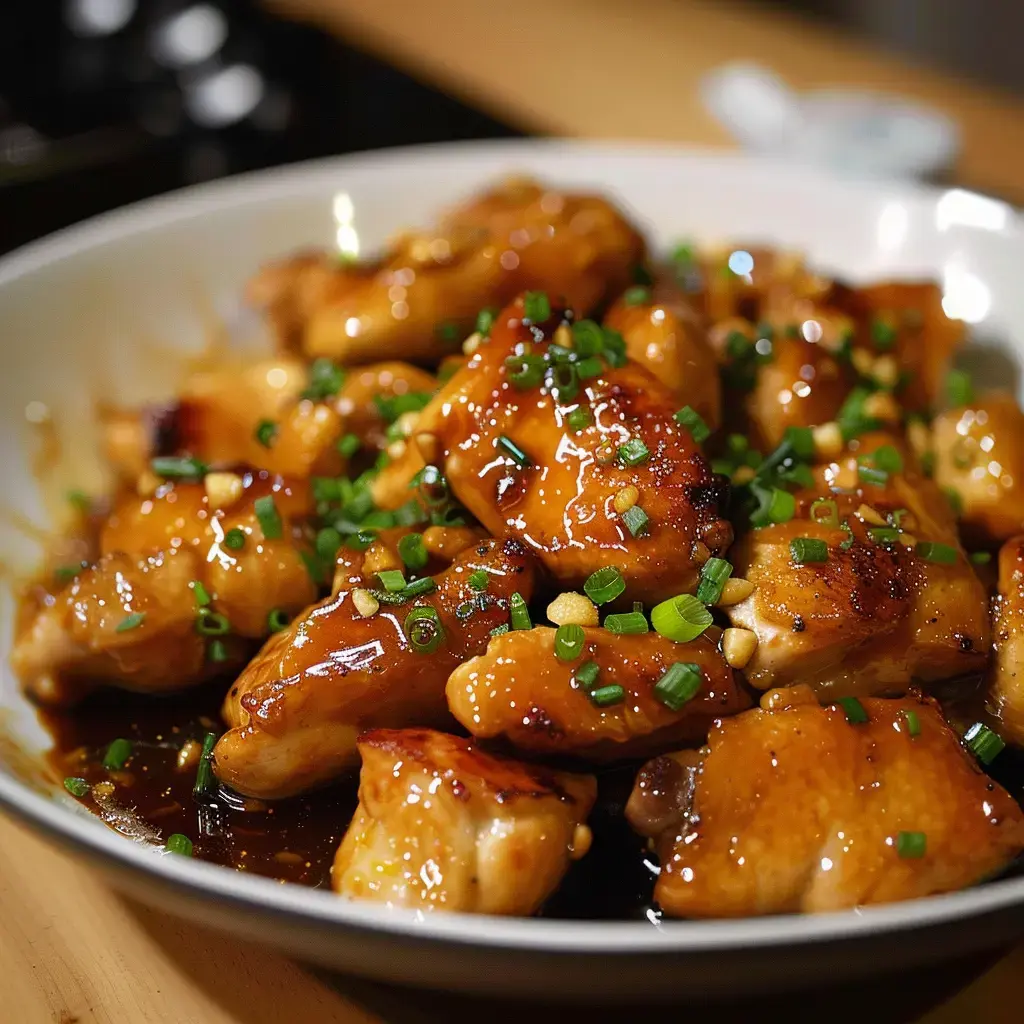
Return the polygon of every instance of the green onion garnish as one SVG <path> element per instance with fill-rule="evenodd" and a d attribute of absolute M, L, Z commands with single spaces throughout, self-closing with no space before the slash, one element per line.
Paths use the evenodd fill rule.
<path fill-rule="evenodd" d="M 506 634 L 511 631 L 509 625 L 506 623 L 496 627 L 490 631 L 490 637 L 497 637 Z"/>
<path fill-rule="evenodd" d="M 619 332 L 609 328 L 603 328 L 603 356 L 610 367 L 616 368 L 624 366 L 628 360 L 626 343 L 622 336 Z"/>
<path fill-rule="evenodd" d="M 302 397 L 306 399 L 319 400 L 335 395 L 343 386 L 345 379 L 344 371 L 329 359 L 325 358 L 318 358 L 310 366 L 309 384 L 302 393 Z"/>
<path fill-rule="evenodd" d="M 989 765 L 1004 748 L 1006 744 L 999 735 L 979 721 L 971 726 L 964 735 L 964 739 L 968 747 L 979 761 L 985 765 Z"/>
<path fill-rule="evenodd" d="M 205 476 L 208 471 L 206 464 L 192 457 L 157 456 L 151 459 L 150 466 L 154 474 L 166 479 L 197 479 Z"/>
<path fill-rule="evenodd" d="M 604 371 L 604 367 L 600 359 L 595 356 L 581 359 L 576 365 L 577 376 L 581 380 L 588 380 L 601 375 Z"/>
<path fill-rule="evenodd" d="M 610 632 L 622 635 L 643 634 L 649 632 L 649 624 L 643 613 L 638 611 L 626 613 L 610 614 L 606 616 L 603 624 L 604 628 Z"/>
<path fill-rule="evenodd" d="M 655 630 L 660 634 L 676 642 L 685 643 L 693 640 L 702 634 L 713 621 L 713 615 L 698 598 L 689 594 L 682 594 L 653 606 L 651 620 Z"/>
<path fill-rule="evenodd" d="M 926 834 L 922 832 L 901 831 L 897 834 L 896 845 L 898 856 L 905 859 L 917 859 L 923 857 L 926 852 Z"/>
<path fill-rule="evenodd" d="M 960 370 L 954 370 L 949 372 L 946 379 L 946 392 L 948 404 L 952 407 L 966 406 L 972 403 L 974 397 L 972 380 L 969 374 Z"/>
<path fill-rule="evenodd" d="M 207 657 L 210 662 L 217 663 L 221 663 L 226 661 L 228 657 L 228 651 L 224 642 L 220 638 L 215 638 L 210 640 L 207 646 Z"/>
<path fill-rule="evenodd" d="M 129 740 L 122 738 L 117 738 L 109 744 L 102 761 L 102 766 L 108 770 L 122 770 L 132 754 L 133 746 Z"/>
<path fill-rule="evenodd" d="M 915 553 L 926 561 L 938 564 L 954 564 L 957 560 L 957 553 L 956 549 L 948 545 L 936 542 L 922 541 L 915 546 Z"/>
<path fill-rule="evenodd" d="M 397 593 L 406 589 L 407 583 L 403 573 L 398 570 L 386 570 L 381 571 L 376 574 L 385 590 L 389 593 Z"/>
<path fill-rule="evenodd" d="M 860 482 L 866 484 L 874 486 L 884 486 L 887 484 L 889 475 L 886 471 L 872 466 L 862 465 L 858 465 L 858 474 Z"/>
<path fill-rule="evenodd" d="M 403 600 L 406 600 L 431 593 L 437 589 L 437 585 L 433 578 L 429 577 L 423 577 L 410 583 L 399 593 Z"/>
<path fill-rule="evenodd" d="M 906 730 L 909 736 L 914 737 L 920 735 L 921 727 L 919 717 L 916 711 L 912 710 L 901 710 L 900 715 L 904 720 L 906 724 Z"/>
<path fill-rule="evenodd" d="M 63 585 L 69 583 L 87 567 L 87 563 L 78 563 L 78 564 L 59 566 L 53 570 L 53 575 L 56 581 Z"/>
<path fill-rule="evenodd" d="M 623 303 L 627 306 L 635 306 L 645 304 L 651 301 L 651 292 L 650 288 L 640 285 L 628 288 L 622 297 Z"/>
<path fill-rule="evenodd" d="M 877 429 L 880 425 L 880 421 L 875 418 L 867 416 L 864 411 L 864 405 L 871 393 L 867 388 L 857 387 L 850 392 L 840 409 L 836 417 L 836 422 L 840 427 L 844 442 L 848 442 L 864 433 Z"/>
<path fill-rule="evenodd" d="M 825 541 L 816 538 L 798 537 L 792 539 L 790 543 L 791 556 L 793 561 L 800 564 L 827 562 L 828 558 L 828 547 Z"/>
<path fill-rule="evenodd" d="M 699 665 L 692 663 L 676 663 L 671 665 L 654 687 L 654 695 L 664 705 L 674 712 L 679 710 L 697 695 L 701 685 L 702 675 Z"/>
<path fill-rule="evenodd" d="M 975 565 L 983 565 L 991 562 L 992 556 L 990 552 L 984 551 L 979 551 L 971 554 L 970 559 L 971 563 Z"/>
<path fill-rule="evenodd" d="M 606 707 L 615 705 L 624 701 L 625 697 L 625 692 L 624 687 L 614 684 L 594 689 L 590 691 L 590 698 L 595 705 L 599 707 Z"/>
<path fill-rule="evenodd" d="M 575 624 L 562 624 L 555 630 L 554 651 L 557 659 L 563 662 L 568 662 L 576 660 L 582 655 L 585 642 L 585 634 L 582 626 Z"/>
<path fill-rule="evenodd" d="M 710 436 L 711 431 L 703 419 L 691 406 L 687 405 L 674 414 L 674 418 L 677 423 L 689 432 L 696 443 L 702 443 Z"/>
<path fill-rule="evenodd" d="M 643 440 L 639 438 L 632 438 L 618 447 L 618 457 L 628 466 L 636 466 L 649 460 L 650 452 Z"/>
<path fill-rule="evenodd" d="M 777 487 L 767 488 L 755 484 L 751 489 L 758 502 L 758 508 L 750 515 L 750 521 L 752 525 L 759 528 L 773 524 L 789 522 L 795 514 L 796 505 L 794 496 L 789 492 Z"/>
<path fill-rule="evenodd" d="M 404 631 L 414 651 L 423 654 L 435 652 L 445 639 L 445 633 L 436 610 L 429 606 L 421 606 L 412 609 L 406 618 L 404 625 Z"/>
<path fill-rule="evenodd" d="M 221 636 L 229 634 L 231 629 L 229 620 L 222 614 L 214 612 L 208 608 L 201 608 L 196 621 L 196 631 L 202 636 Z"/>
<path fill-rule="evenodd" d="M 246 539 L 246 533 L 241 529 L 236 527 L 228 530 L 224 536 L 224 545 L 231 550 L 239 550 L 244 547 Z"/>
<path fill-rule="evenodd" d="M 526 468 L 532 465 L 531 461 L 527 454 L 505 435 L 499 435 L 497 439 L 497 445 L 505 450 L 505 452 L 519 468 Z"/>
<path fill-rule="evenodd" d="M 115 628 L 115 632 L 120 633 L 130 631 L 140 626 L 144 621 L 146 617 L 146 613 L 135 612 L 128 615 L 120 621 Z"/>
<path fill-rule="evenodd" d="M 193 789 L 193 796 L 202 797 L 214 784 L 211 761 L 213 750 L 217 741 L 217 735 L 213 732 L 207 732 L 204 737 Z"/>
<path fill-rule="evenodd" d="M 586 690 L 591 690 L 596 683 L 600 670 L 598 664 L 593 661 L 588 661 L 576 669 L 574 674 L 577 684 L 582 688 Z"/>
<path fill-rule="evenodd" d="M 868 535 L 875 543 L 882 544 L 889 544 L 898 542 L 900 535 L 900 530 L 895 527 L 884 526 L 886 527 L 873 527 L 868 529 Z"/>
<path fill-rule="evenodd" d="M 519 390 L 528 390 L 538 386 L 542 383 L 546 367 L 544 359 L 540 356 L 526 354 L 524 355 L 515 355 L 507 357 L 504 362 L 509 381 Z"/>
<path fill-rule="evenodd" d="M 532 622 L 526 602 L 520 593 L 514 592 L 509 601 L 510 624 L 512 630 L 528 630 L 532 628 Z"/>
<path fill-rule="evenodd" d="M 525 293 L 523 300 L 523 318 L 534 324 L 543 323 L 551 317 L 551 307 L 549 299 L 546 293 L 541 291 L 530 291 Z"/>
<path fill-rule="evenodd" d="M 287 627 L 290 621 L 290 617 L 286 612 L 279 608 L 275 608 L 268 613 L 267 620 L 268 629 L 270 633 L 276 633 Z"/>
<path fill-rule="evenodd" d="M 317 532 L 315 539 L 315 547 L 317 554 L 322 560 L 333 562 L 342 543 L 341 533 L 333 527 L 325 527 Z"/>
<path fill-rule="evenodd" d="M 414 571 L 424 568 L 428 562 L 429 556 L 424 544 L 422 535 L 417 533 L 410 533 L 400 539 L 397 546 L 398 553 L 406 567 Z"/>
<path fill-rule="evenodd" d="M 714 605 L 721 597 L 725 583 L 730 577 L 733 571 L 733 565 L 726 560 L 712 556 L 703 566 L 696 596 L 699 601 L 706 605 Z"/>
<path fill-rule="evenodd" d="M 346 458 L 352 458 L 360 448 L 361 444 L 359 437 L 353 433 L 349 433 L 340 438 L 336 444 L 336 448 L 340 454 Z"/>
<path fill-rule="evenodd" d="M 837 503 L 831 499 L 819 498 L 812 503 L 809 512 L 810 521 L 829 527 L 839 528 L 838 508 Z"/>
<path fill-rule="evenodd" d="M 193 856 L 193 842 L 186 836 L 179 833 L 175 833 L 168 837 L 165 846 L 166 852 L 182 856 L 189 857 Z"/>
<path fill-rule="evenodd" d="M 478 312 L 476 323 L 476 331 L 483 337 L 489 337 L 499 311 L 495 308 L 485 307 Z"/>
<path fill-rule="evenodd" d="M 573 346 L 578 355 L 583 358 L 597 355 L 603 350 L 605 337 L 602 328 L 592 320 L 583 319 L 572 325 Z"/>
<path fill-rule="evenodd" d="M 211 603 L 211 597 L 202 582 L 198 580 L 192 580 L 189 585 L 193 591 L 195 603 L 198 608 L 203 608 Z"/>
<path fill-rule="evenodd" d="M 622 520 L 634 538 L 645 535 L 649 532 L 649 518 L 642 508 L 638 505 L 633 505 L 622 514 Z"/>
<path fill-rule="evenodd" d="M 842 707 L 845 713 L 846 721 L 851 724 L 863 724 L 869 722 L 869 717 L 866 710 L 861 702 L 857 698 L 851 697 L 844 697 L 839 699 L 835 702 Z"/>
<path fill-rule="evenodd" d="M 855 541 L 855 536 L 852 529 L 849 524 L 845 519 L 840 525 L 841 529 L 846 533 L 846 537 L 839 545 L 841 550 L 848 551 L 853 545 Z"/>
<path fill-rule="evenodd" d="M 65 789 L 72 795 L 76 797 L 83 797 L 89 793 L 91 787 L 86 779 L 78 777 L 66 777 L 63 782 Z"/>
<path fill-rule="evenodd" d="M 899 451 L 892 445 L 882 445 L 868 457 L 874 466 L 890 474 L 897 474 L 904 471 L 904 461 Z"/>
<path fill-rule="evenodd" d="M 598 605 L 609 603 L 623 593 L 626 585 L 619 569 L 613 566 L 605 566 L 591 574 L 584 584 L 584 591 L 588 598 Z"/>
<path fill-rule="evenodd" d="M 274 421 L 267 419 L 263 419 L 259 421 L 254 433 L 255 438 L 259 444 L 266 448 L 270 448 L 279 431 L 278 425 Z"/>
<path fill-rule="evenodd" d="M 428 405 L 432 397 L 431 392 L 407 392 L 402 394 L 390 395 L 379 394 L 374 397 L 374 403 L 382 418 L 391 424 L 407 412 L 419 412 Z"/>
<path fill-rule="evenodd" d="M 893 346 L 897 337 L 897 331 L 895 327 L 888 319 L 877 318 L 871 322 L 871 335 L 875 348 L 880 351 L 889 351 Z"/>
<path fill-rule="evenodd" d="M 786 429 L 783 440 L 788 441 L 796 457 L 805 462 L 809 462 L 813 460 L 815 453 L 815 447 L 812 430 L 808 427 L 791 426 Z"/>
<path fill-rule="evenodd" d="M 273 495 L 267 495 L 254 500 L 254 511 L 265 539 L 270 540 L 281 538 L 283 534 L 283 526 Z"/>
<path fill-rule="evenodd" d="M 92 509 L 92 500 L 87 493 L 79 489 L 72 489 L 67 491 L 66 496 L 67 501 L 78 511 L 85 514 L 89 514 Z"/>
<path fill-rule="evenodd" d="M 580 431 L 593 424 L 593 416 L 588 406 L 580 405 L 567 414 L 566 421 L 569 427 L 574 431 Z"/>
<path fill-rule="evenodd" d="M 470 588 L 479 591 L 484 591 L 488 588 L 489 582 L 489 574 L 483 570 L 476 570 L 471 573 L 467 579 L 467 583 Z"/>
<path fill-rule="evenodd" d="M 579 378 L 576 364 L 567 362 L 555 365 L 552 369 L 549 384 L 558 401 L 562 404 L 566 404 L 575 398 L 579 390 Z"/>

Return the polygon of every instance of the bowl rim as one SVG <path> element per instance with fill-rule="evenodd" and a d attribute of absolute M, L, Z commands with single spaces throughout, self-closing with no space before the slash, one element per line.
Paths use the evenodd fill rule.
<path fill-rule="evenodd" d="M 0 770 L 0 806 L 33 828 L 111 868 L 125 869 L 139 880 L 155 880 L 176 893 L 326 928 L 495 949 L 610 955 L 723 951 L 739 947 L 769 948 L 848 940 L 927 928 L 1024 907 L 1024 878 L 1006 879 L 949 894 L 831 913 L 690 921 L 637 921 L 510 918 L 439 911 L 428 914 L 345 900 L 327 891 L 276 882 L 173 855 L 126 840 L 92 816 L 45 796 Z M 812 168 L 720 150 L 665 144 L 538 139 L 520 139 L 485 142 L 441 143 L 330 157 L 236 176 L 183 189 L 105 213 L 42 238 L 0 258 L 0 288 L 55 261 L 211 211 L 326 191 L 347 171 L 384 169 L 401 177 L 410 164 L 435 168 L 520 160 L 558 170 L 558 162 L 586 159 L 675 166 L 692 165 L 773 176 L 783 174 L 790 181 L 843 194 L 853 190 L 872 196 L 883 188 L 887 197 L 913 204 L 933 205 L 944 191 L 908 184 L 843 181 Z M 1019 217 L 1012 216 L 1001 233 L 1021 238 Z"/>

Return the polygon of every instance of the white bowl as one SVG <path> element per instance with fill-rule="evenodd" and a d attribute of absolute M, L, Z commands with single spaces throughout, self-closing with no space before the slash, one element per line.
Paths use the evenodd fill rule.
<path fill-rule="evenodd" d="M 32 475 L 36 428 L 25 422 L 46 404 L 53 412 L 60 457 L 48 478 L 51 497 L 71 485 L 95 486 L 100 478 L 91 410 L 95 399 L 136 400 L 173 394 L 175 364 L 220 322 L 236 339 L 258 337 L 262 328 L 239 305 L 243 283 L 262 261 L 302 245 L 331 244 L 350 210 L 364 251 L 404 226 L 429 222 L 438 209 L 502 174 L 526 171 L 561 185 L 598 187 L 625 203 L 657 246 L 682 238 L 776 242 L 804 250 L 825 269 L 862 281 L 885 276 L 936 277 L 944 283 L 947 311 L 975 323 L 988 349 L 985 363 L 1005 382 L 1015 379 L 1024 342 L 1024 291 L 1019 284 L 1024 248 L 1017 214 L 1006 205 L 964 192 L 848 184 L 780 164 L 673 149 L 533 141 L 434 147 L 366 154 L 231 179 L 130 207 L 53 236 L 0 260 L 0 316 L 5 344 L 0 399 L 5 511 L 45 524 L 48 492 Z M 565 996 L 628 997 L 747 991 L 860 976 L 984 949 L 1024 936 L 1024 878 L 999 881 L 952 895 L 838 914 L 704 922 L 581 922 L 393 912 L 155 852 L 119 837 L 81 809 L 35 769 L 48 741 L 7 668 L 13 602 L 1 594 L 0 803 L 103 871 L 116 885 L 147 902 L 278 946 L 296 955 L 373 977 L 451 989 Z M 0 517 L 0 564 L 18 570 L 30 567 L 39 554 L 13 514 Z"/>

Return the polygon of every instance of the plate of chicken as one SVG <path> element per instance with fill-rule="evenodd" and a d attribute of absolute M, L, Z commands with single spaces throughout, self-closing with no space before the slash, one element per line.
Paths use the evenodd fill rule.
<path fill-rule="evenodd" d="M 8 341 L 0 398 L 7 475 L 0 530 L 4 585 L 0 803 L 145 900 L 349 971 L 444 989 L 614 997 L 748 991 L 865 974 L 997 947 L 1024 934 L 1024 675 L 1024 420 L 1017 386 L 1024 308 L 1014 271 L 1024 253 L 1016 211 L 980 194 L 839 182 L 804 169 L 723 155 L 563 143 L 514 142 L 368 154 L 225 181 L 129 208 L 41 241 L 0 261 L 0 310 Z"/>

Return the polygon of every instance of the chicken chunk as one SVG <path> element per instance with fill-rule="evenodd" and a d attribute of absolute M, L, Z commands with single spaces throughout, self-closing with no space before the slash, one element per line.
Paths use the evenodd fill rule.
<path fill-rule="evenodd" d="M 1006 542 L 998 554 L 998 592 L 993 603 L 993 660 L 990 669 L 988 700 L 1002 722 L 999 731 L 1002 737 L 1018 746 L 1024 746 L 1024 536 L 1017 536 Z"/>
<path fill-rule="evenodd" d="M 941 413 L 933 420 L 933 441 L 935 456 L 934 478 L 939 485 L 956 493 L 961 507 L 961 527 L 967 543 L 987 546 L 1007 540 L 1024 529 L 1024 414 L 1011 394 L 989 393 L 970 405 Z"/>
<path fill-rule="evenodd" d="M 241 674 L 225 700 L 223 715 L 230 728 L 220 739 L 213 755 L 218 776 L 245 795 L 270 799 L 294 795 L 332 778 L 357 763 L 356 737 L 363 728 L 443 724 L 448 720 L 443 687 L 455 666 L 486 649 L 491 630 L 507 622 L 510 597 L 518 591 L 528 601 L 533 589 L 532 560 L 516 541 L 489 541 L 464 552 L 437 581 L 436 591 L 403 600 L 378 593 L 379 611 L 359 602 L 367 589 L 349 586 L 319 604 L 274 637 Z M 490 586 L 482 594 L 466 582 L 473 571 L 487 572 Z"/>
<path fill-rule="evenodd" d="M 628 284 L 632 266 L 643 259 L 644 245 L 638 233 L 607 200 L 596 196 L 557 193 L 530 182 L 517 181 L 492 189 L 444 218 L 435 232 L 409 234 L 398 239 L 378 263 L 346 266 L 325 255 L 318 261 L 307 253 L 263 270 L 250 287 L 250 298 L 265 307 L 285 344 L 295 344 L 308 356 L 328 356 L 349 365 L 394 358 L 434 363 L 469 333 L 481 308 L 502 305 L 523 289 L 542 288 L 565 298 L 582 316 Z"/>
<path fill-rule="evenodd" d="M 626 812 L 635 828 L 654 839 L 662 865 L 654 896 L 667 914 L 684 918 L 737 917 L 792 912 L 823 912 L 944 893 L 971 885 L 1002 869 L 1024 849 L 1024 816 L 1010 795 L 983 774 L 943 718 L 937 704 L 927 698 L 869 699 L 851 707 L 821 707 L 806 687 L 767 693 L 760 708 L 722 721 L 712 729 L 708 752 L 698 770 L 682 759 L 657 759 L 642 771 Z"/>
<path fill-rule="evenodd" d="M 916 679 L 927 682 L 983 671 L 987 661 L 990 631 L 985 591 L 959 546 L 952 512 L 939 490 L 916 470 L 908 453 L 902 452 L 903 471 L 890 473 L 883 485 L 859 482 L 857 456 L 868 461 L 883 447 L 899 452 L 883 434 L 861 437 L 857 454 L 818 469 L 819 485 L 798 496 L 796 517 L 787 522 L 749 531 L 730 553 L 737 577 L 746 577 L 756 588 L 747 599 L 727 610 L 734 625 L 755 631 L 760 642 L 746 669 L 747 680 L 762 690 L 806 681 L 826 697 L 899 692 Z M 797 561 L 791 545 L 800 538 L 824 542 L 828 553 L 825 561 Z M 835 502 L 835 525 L 818 520 L 822 512 L 810 508 L 820 494 Z M 851 486 L 830 494 L 840 479 Z M 900 532 L 890 524 L 899 519 Z"/>
<path fill-rule="evenodd" d="M 571 755 L 596 761 L 645 756 L 683 742 L 702 742 L 713 719 L 746 709 L 750 702 L 712 642 L 704 637 L 682 645 L 656 634 L 618 635 L 599 628 L 586 628 L 584 647 L 576 660 L 564 662 L 555 655 L 555 629 L 537 626 L 531 630 L 513 631 L 491 640 L 486 653 L 461 665 L 452 673 L 447 686 L 448 706 L 458 721 L 476 738 L 504 737 L 518 750 L 533 753 Z M 655 687 L 675 663 L 687 666 L 698 687 L 686 701 L 672 708 L 673 696 L 661 699 Z M 625 699 L 602 708 L 591 700 L 588 690 L 621 685 Z M 577 679 L 580 668 L 591 663 L 599 668 L 599 677 L 588 686 Z"/>
<path fill-rule="evenodd" d="M 417 439 L 426 461 L 441 467 L 456 498 L 494 535 L 519 537 L 562 584 L 578 586 L 601 565 L 618 564 L 627 582 L 627 599 L 659 600 L 694 588 L 703 560 L 729 546 L 732 527 L 718 514 L 724 481 L 715 477 L 689 431 L 672 418 L 678 406 L 671 393 L 644 369 L 632 363 L 613 369 L 590 356 L 596 374 L 580 382 L 578 393 L 555 400 L 556 383 L 515 383 L 525 356 L 529 373 L 539 372 L 541 356 L 553 335 L 570 342 L 557 311 L 543 324 L 528 324 L 522 298 L 497 316 L 489 343 L 481 345 L 468 364 L 449 381 L 419 417 Z M 616 497 L 634 487 L 636 503 L 625 517 L 615 509 Z M 568 416 L 581 408 L 591 424 L 571 427 Z"/>
<path fill-rule="evenodd" d="M 522 916 L 535 913 L 557 887 L 572 861 L 585 855 L 592 839 L 585 823 L 596 796 L 596 780 L 590 775 L 574 775 L 519 763 L 479 751 L 472 741 L 424 729 L 394 730 L 377 729 L 361 736 L 358 746 L 362 761 L 358 808 L 335 857 L 332 872 L 332 888 L 341 895 L 419 909 Z"/>

